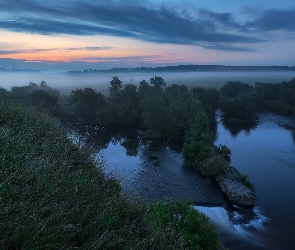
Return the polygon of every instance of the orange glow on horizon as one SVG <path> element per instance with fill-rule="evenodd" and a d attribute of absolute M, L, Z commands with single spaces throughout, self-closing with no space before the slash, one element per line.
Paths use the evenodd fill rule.
<path fill-rule="evenodd" d="M 139 51 L 110 50 L 99 50 L 95 51 L 79 50 L 54 50 L 38 52 L 32 52 L 31 53 L 29 49 L 28 52 L 24 52 L 0 55 L 0 58 L 6 58 L 22 60 L 29 61 L 36 61 L 40 62 L 44 61 L 59 62 L 70 62 L 79 61 L 88 62 L 111 61 L 119 61 L 120 59 L 132 62 L 139 60 L 150 63 L 161 63 L 177 61 L 179 60 L 179 55 L 170 54 L 166 53 L 156 55 L 153 53 L 139 53 Z"/>

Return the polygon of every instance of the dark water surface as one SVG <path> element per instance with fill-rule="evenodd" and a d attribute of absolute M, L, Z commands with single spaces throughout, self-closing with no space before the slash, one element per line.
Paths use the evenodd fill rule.
<path fill-rule="evenodd" d="M 243 173 L 248 175 L 250 180 L 255 186 L 257 198 L 257 203 L 254 209 L 249 209 L 232 206 L 220 191 L 215 182 L 201 176 L 196 172 L 182 166 L 182 158 L 180 153 L 169 148 L 162 148 L 156 151 L 151 151 L 146 147 L 142 146 L 137 149 L 138 155 L 127 157 L 123 142 L 110 143 L 108 147 L 97 154 L 98 158 L 106 163 L 105 172 L 112 174 L 120 180 L 124 188 L 129 195 L 143 197 L 147 202 L 157 199 L 162 199 L 166 197 L 176 197 L 182 199 L 192 199 L 196 209 L 204 213 L 209 217 L 220 233 L 220 239 L 228 249 L 295 249 L 295 151 L 294 132 L 283 127 L 282 124 L 294 125 L 294 119 L 264 113 L 260 115 L 259 124 L 249 129 L 240 131 L 236 128 L 230 131 L 219 121 L 217 129 L 217 137 L 216 144 L 226 144 L 232 150 L 231 164 Z M 159 157 L 160 166 L 155 166 L 149 158 L 150 153 Z"/>

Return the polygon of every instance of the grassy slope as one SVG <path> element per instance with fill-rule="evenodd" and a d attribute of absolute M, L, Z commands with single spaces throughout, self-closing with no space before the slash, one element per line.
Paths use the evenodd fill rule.
<path fill-rule="evenodd" d="M 12 100 L 5 100 L 0 96 L 0 249 L 138 249 L 217 249 L 217 235 L 206 217 L 190 208 L 187 203 L 183 203 L 171 201 L 165 202 L 156 202 L 148 206 L 139 201 L 131 201 L 121 194 L 121 190 L 117 181 L 104 175 L 100 169 L 95 166 L 88 153 L 78 148 L 70 142 L 57 121 L 31 108 Z"/>

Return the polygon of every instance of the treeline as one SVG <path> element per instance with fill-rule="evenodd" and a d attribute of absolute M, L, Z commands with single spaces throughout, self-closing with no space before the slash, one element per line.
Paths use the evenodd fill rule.
<path fill-rule="evenodd" d="M 269 83 L 262 83 L 258 82 L 253 86 L 240 82 L 229 82 L 220 88 L 222 95 L 220 106 L 223 112 L 223 119 L 226 121 L 240 123 L 252 123 L 256 116 L 256 112 L 267 111 L 281 115 L 295 115 L 295 78 L 294 78 L 288 82 L 284 82 L 275 84 Z"/>
<path fill-rule="evenodd" d="M 123 85 L 118 77 L 113 77 L 110 84 L 108 97 L 90 88 L 79 89 L 73 90 L 70 96 L 60 96 L 58 91 L 48 86 L 43 81 L 38 85 L 34 83 L 21 87 L 12 87 L 11 94 L 17 98 L 22 99 L 68 122 L 80 124 L 84 126 L 113 127 L 136 127 L 145 130 L 147 135 L 153 138 L 165 138 L 176 139 L 183 138 L 185 132 L 189 126 L 189 120 L 198 112 L 205 112 L 211 121 L 214 121 L 215 112 L 219 107 L 222 111 L 223 121 L 235 123 L 252 123 L 256 117 L 256 112 L 267 111 L 282 115 L 290 115 L 295 114 L 295 78 L 289 81 L 275 84 L 257 82 L 254 86 L 237 81 L 228 82 L 219 89 L 202 87 L 194 87 L 190 90 L 184 85 L 173 85 L 166 87 L 165 80 L 156 76 L 150 79 L 150 84 L 142 80 L 138 86 L 131 84 Z"/>
<path fill-rule="evenodd" d="M 121 128 L 128 128 L 138 131 L 144 131 L 145 138 L 149 138 L 155 140 L 183 140 L 185 132 L 190 127 L 190 120 L 196 113 L 205 111 L 213 122 L 215 111 L 218 107 L 220 98 L 220 94 L 218 90 L 197 87 L 190 90 L 184 85 L 174 85 L 165 87 L 166 84 L 163 78 L 157 76 L 150 79 L 150 84 L 145 81 L 141 81 L 138 87 L 131 84 L 123 85 L 118 77 L 113 77 L 110 83 L 109 91 L 109 95 L 106 96 L 90 88 L 79 89 L 73 90 L 70 96 L 60 96 L 57 90 L 48 87 L 44 81 L 39 85 L 32 83 L 28 86 L 18 87 L 14 87 L 7 93 L 13 96 L 37 107 L 57 117 L 67 124 L 78 125 L 83 128 L 88 127 L 96 128 L 97 133 L 100 131 L 109 132 L 105 130 L 115 130 Z"/>
<path fill-rule="evenodd" d="M 102 127 L 130 127 L 142 129 L 147 137 L 154 138 L 179 139 L 183 138 L 185 131 L 189 126 L 189 120 L 198 112 L 206 110 L 210 117 L 214 117 L 215 110 L 218 106 L 220 95 L 216 89 L 202 89 L 202 92 L 197 89 L 189 90 L 186 86 L 172 85 L 165 88 L 166 82 L 160 77 L 154 77 L 150 79 L 150 83 L 143 81 L 140 82 L 139 87 L 129 84 L 123 86 L 121 81 L 117 77 L 113 77 L 109 89 L 109 96 L 105 96 L 89 88 L 74 90 L 69 98 L 69 108 L 74 119 L 79 119 L 80 124 Z"/>
<path fill-rule="evenodd" d="M 180 142 L 184 157 L 186 163 L 199 169 L 203 174 L 212 176 L 210 166 L 226 165 L 220 157 L 220 152 L 214 146 L 214 135 L 215 113 L 217 109 L 221 109 L 224 124 L 250 124 L 255 122 L 257 111 L 269 111 L 277 114 L 286 115 L 295 114 L 295 78 L 290 81 L 275 84 L 265 83 L 257 83 L 253 86 L 242 82 L 228 82 L 219 89 L 202 87 L 195 87 L 190 89 L 184 85 L 175 85 L 167 86 L 163 78 L 155 76 L 151 78 L 149 83 L 142 80 L 138 86 L 131 84 L 123 85 L 119 77 L 113 77 L 110 82 L 109 95 L 106 96 L 90 88 L 79 89 L 73 90 L 70 96 L 60 96 L 57 91 L 47 86 L 43 81 L 38 85 L 31 82 L 29 86 L 19 87 L 13 87 L 10 94 L 15 97 L 20 98 L 57 117 L 68 124 L 75 124 L 96 134 L 90 138 L 95 138 L 105 148 L 109 141 L 117 137 L 109 131 L 117 131 L 121 129 L 132 131 L 135 143 L 134 148 L 128 139 L 123 143 L 127 151 L 131 154 L 135 153 L 139 143 L 139 135 L 146 141 L 159 141 L 168 143 L 175 142 Z M 214 172 L 221 173 L 223 168 Z M 124 136 L 116 138 L 120 141 Z M 227 153 L 225 158 L 231 154 Z M 199 128 L 202 123 L 203 128 Z M 221 144 L 220 148 L 225 147 Z"/>

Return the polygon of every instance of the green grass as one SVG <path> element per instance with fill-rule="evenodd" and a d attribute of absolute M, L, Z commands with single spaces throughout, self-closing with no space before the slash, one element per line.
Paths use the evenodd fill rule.
<path fill-rule="evenodd" d="M 208 222 L 206 217 L 189 207 L 189 203 L 184 203 L 173 201 L 160 201 L 147 205 L 140 200 L 130 200 L 122 194 L 120 186 L 116 180 L 109 176 L 104 175 L 99 166 L 94 164 L 89 152 L 85 147 L 81 149 L 71 143 L 57 120 L 19 102 L 0 97 L 0 249 L 170 249 L 218 249 L 217 233 Z"/>
<path fill-rule="evenodd" d="M 254 186 L 250 181 L 248 176 L 244 174 L 239 173 L 239 179 L 241 183 L 245 185 L 245 186 L 250 188 L 253 192 L 255 191 L 255 187 Z"/>

